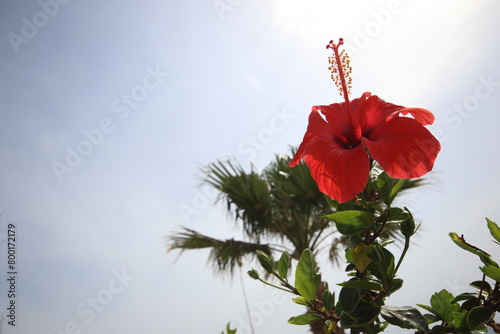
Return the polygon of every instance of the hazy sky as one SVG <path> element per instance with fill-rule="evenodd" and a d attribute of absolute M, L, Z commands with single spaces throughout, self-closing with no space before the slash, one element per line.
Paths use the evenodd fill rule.
<path fill-rule="evenodd" d="M 500 95 L 500 4 L 496 1 L 332 1 L 259 0 L 115 1 L 24 0 L 3 2 L 0 6 L 0 198 L 0 291 L 1 315 L 7 314 L 7 224 L 16 224 L 16 327 L 2 320 L 0 333 L 135 333 L 220 333 L 228 322 L 239 326 L 239 334 L 250 333 L 242 292 L 245 287 L 256 333 L 307 333 L 307 327 L 288 326 L 287 319 L 304 311 L 285 296 L 236 272 L 234 279 L 216 277 L 205 263 L 209 252 L 187 252 L 176 261 L 177 253 L 165 254 L 165 237 L 183 225 L 220 238 L 242 236 L 220 206 L 213 206 L 214 192 L 199 186 L 199 166 L 233 156 L 246 167 L 264 168 L 276 153 L 287 153 L 289 145 L 298 145 L 303 136 L 311 106 L 342 101 L 329 77 L 326 44 L 331 39 L 345 38 L 353 69 L 353 99 L 367 90 L 394 104 L 431 109 L 437 120 L 430 130 L 440 139 L 443 147 L 426 187 L 403 198 L 423 226 L 399 274 L 406 285 L 387 302 L 393 305 L 427 304 L 432 293 L 445 288 L 456 294 L 465 291 L 469 282 L 481 279 L 478 259 L 454 246 L 447 236 L 449 232 L 463 233 L 469 242 L 482 246 L 499 260 L 500 252 L 490 240 L 484 217 L 500 222 L 500 173 L 500 141 L 498 134 Z M 344 272 L 322 265 L 330 286 L 345 279 Z M 243 273 L 255 265 L 242 267 Z M 405 333 L 395 328 L 391 333 Z"/>

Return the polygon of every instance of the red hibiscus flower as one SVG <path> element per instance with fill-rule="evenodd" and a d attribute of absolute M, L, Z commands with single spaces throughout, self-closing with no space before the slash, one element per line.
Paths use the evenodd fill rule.
<path fill-rule="evenodd" d="M 348 96 L 350 77 L 346 83 L 350 70 L 347 56 L 338 52 L 338 47 L 343 44 L 342 38 L 338 44 L 330 43 L 328 47 L 334 49 L 334 56 L 330 60 L 333 78 L 339 86 L 345 102 L 332 104 L 327 106 L 314 106 L 310 115 L 308 127 L 302 143 L 289 165 L 294 166 L 304 159 L 320 190 L 331 198 L 341 203 L 354 199 L 364 188 L 368 182 L 369 174 L 374 159 L 393 178 L 407 179 L 419 177 L 431 171 L 440 148 L 439 141 L 423 126 L 433 124 L 434 116 L 430 111 L 418 108 L 407 108 L 386 102 L 378 97 L 365 92 L 360 98 L 349 101 Z"/>

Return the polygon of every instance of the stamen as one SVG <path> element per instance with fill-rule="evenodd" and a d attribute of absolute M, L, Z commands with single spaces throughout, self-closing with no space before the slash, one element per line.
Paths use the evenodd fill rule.
<path fill-rule="evenodd" d="M 329 63 L 330 65 L 328 69 L 331 71 L 331 77 L 335 84 L 338 88 L 340 95 L 343 96 L 348 104 L 348 95 L 352 87 L 352 79 L 350 76 L 352 69 L 350 66 L 350 60 L 348 54 L 343 50 L 339 53 L 339 48 L 344 42 L 342 38 L 340 38 L 338 44 L 336 44 L 331 40 L 325 48 L 333 50 L 333 55 L 328 58 Z"/>
<path fill-rule="evenodd" d="M 345 99 L 345 106 L 349 124 L 352 131 L 352 138 L 348 138 L 349 142 L 357 145 L 361 134 L 361 130 L 358 123 L 355 123 L 351 114 L 350 102 L 348 95 L 349 95 L 352 83 L 352 79 L 350 76 L 352 69 L 350 66 L 350 62 L 349 57 L 345 51 L 339 52 L 339 48 L 344 42 L 341 37 L 336 45 L 332 40 L 325 48 L 333 50 L 333 56 L 329 57 L 328 60 L 330 65 L 329 69 L 331 72 L 331 77 L 338 89 L 340 94 Z"/>

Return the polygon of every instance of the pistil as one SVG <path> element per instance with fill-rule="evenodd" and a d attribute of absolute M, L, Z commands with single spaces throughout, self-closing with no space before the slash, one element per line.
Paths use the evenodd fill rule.
<path fill-rule="evenodd" d="M 341 96 L 343 96 L 345 101 L 349 124 L 356 138 L 351 138 L 358 141 L 359 131 L 354 125 L 351 112 L 349 97 L 349 95 L 352 83 L 352 79 L 350 76 L 352 69 L 350 66 L 350 61 L 349 57 L 345 51 L 339 52 L 339 47 L 345 43 L 341 37 L 336 45 L 332 40 L 326 47 L 328 49 L 332 49 L 334 54 L 330 57 L 328 59 L 330 65 L 329 69 L 331 72 L 331 77 L 338 89 Z"/>

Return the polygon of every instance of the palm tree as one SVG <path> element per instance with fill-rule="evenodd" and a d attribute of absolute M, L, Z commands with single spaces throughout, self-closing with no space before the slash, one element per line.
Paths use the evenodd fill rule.
<path fill-rule="evenodd" d="M 222 240 L 205 235 L 184 227 L 182 231 L 167 237 L 167 249 L 181 251 L 206 248 L 210 250 L 209 261 L 213 263 L 215 270 L 220 273 L 232 273 L 236 265 L 241 267 L 245 259 L 254 256 L 259 249 L 269 254 L 288 250 L 292 258 L 298 260 L 305 249 L 310 249 L 314 255 L 323 250 L 327 250 L 331 261 L 338 262 L 341 249 L 348 239 L 337 232 L 334 224 L 321 217 L 334 211 L 324 194 L 320 192 L 307 167 L 304 162 L 292 168 L 288 166 L 291 156 L 277 155 L 274 160 L 260 172 L 253 170 L 246 172 L 239 163 L 229 160 L 212 163 L 202 169 L 204 176 L 202 181 L 220 191 L 218 201 L 224 203 L 235 223 L 241 227 L 246 240 L 236 240 L 232 239 Z M 313 333 L 323 333 L 323 327 L 315 325 L 310 327 Z M 418 186 L 419 181 L 413 180 L 406 187 Z M 292 148 L 292 156 L 295 152 Z"/>
<path fill-rule="evenodd" d="M 209 258 L 218 272 L 232 272 L 236 265 L 241 266 L 245 257 L 255 255 L 255 250 L 262 250 L 269 254 L 287 249 L 293 258 L 298 260 L 302 252 L 309 247 L 314 254 L 331 245 L 325 245 L 326 237 L 336 233 L 331 223 L 320 217 L 333 211 L 325 196 L 318 189 L 308 170 L 307 166 L 303 163 L 293 168 L 288 167 L 291 156 L 278 155 L 261 173 L 253 170 L 248 173 L 237 162 L 229 160 L 212 163 L 202 169 L 204 175 L 203 182 L 215 188 L 220 192 L 218 202 L 224 202 L 235 223 L 242 228 L 246 240 L 222 240 L 204 235 L 184 227 L 182 231 L 168 237 L 167 242 L 168 250 L 188 250 L 206 248 L 211 249 Z M 331 259 L 335 261 L 336 251 L 330 249 Z M 335 240 L 334 247 L 338 247 L 342 244 Z"/>

